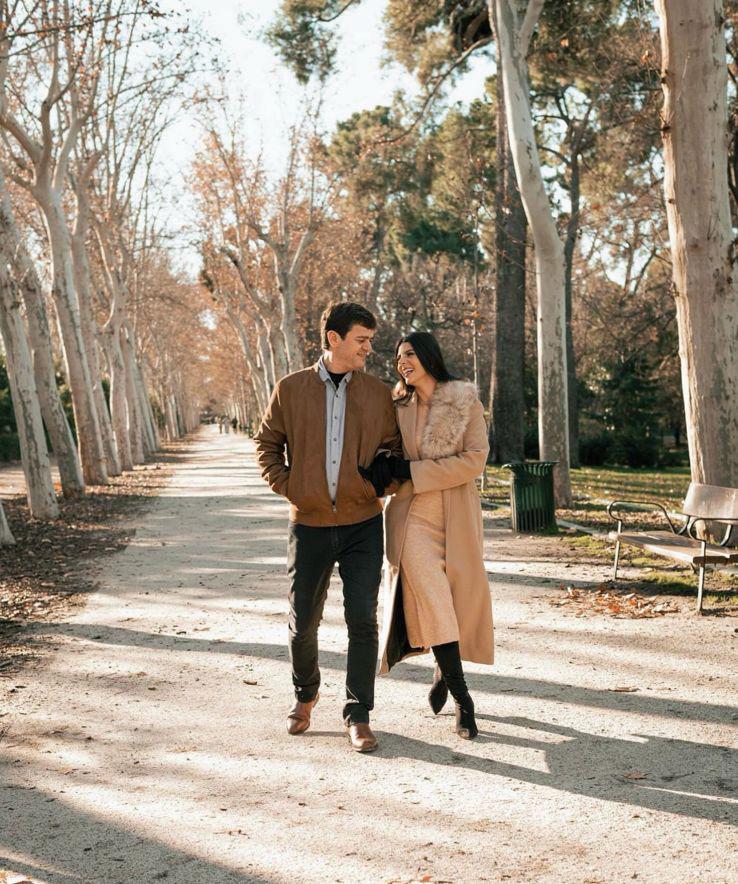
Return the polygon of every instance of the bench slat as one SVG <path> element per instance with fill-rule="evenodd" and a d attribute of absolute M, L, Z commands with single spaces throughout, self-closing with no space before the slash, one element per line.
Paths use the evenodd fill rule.
<path fill-rule="evenodd" d="M 645 549 L 650 552 L 688 564 L 698 564 L 704 562 L 701 553 L 701 544 L 697 541 L 666 531 L 660 531 L 629 533 L 620 534 L 616 531 L 611 531 L 608 539 Z M 732 562 L 738 562 L 738 550 L 725 549 L 709 543 L 706 547 L 705 564 L 728 564 Z"/>

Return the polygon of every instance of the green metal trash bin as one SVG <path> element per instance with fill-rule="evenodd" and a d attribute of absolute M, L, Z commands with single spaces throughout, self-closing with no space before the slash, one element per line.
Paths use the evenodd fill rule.
<path fill-rule="evenodd" d="M 541 461 L 507 463 L 503 466 L 512 471 L 511 489 L 510 493 L 513 530 L 521 532 L 540 532 L 555 529 L 556 525 L 553 477 L 553 470 L 557 462 Z"/>

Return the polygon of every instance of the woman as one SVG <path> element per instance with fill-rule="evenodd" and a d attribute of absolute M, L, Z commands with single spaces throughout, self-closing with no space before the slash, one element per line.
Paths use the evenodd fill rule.
<path fill-rule="evenodd" d="M 427 332 L 412 332 L 401 339 L 396 349 L 396 364 L 400 379 L 396 392 L 397 421 L 403 437 L 404 458 L 378 456 L 367 473 L 383 492 L 391 478 L 402 482 L 386 508 L 386 553 L 390 568 L 391 590 L 385 610 L 380 671 L 383 675 L 400 659 L 432 650 L 438 666 L 428 700 L 435 714 L 441 712 L 450 691 L 456 703 L 456 730 L 461 738 L 473 739 L 478 733 L 472 700 L 464 678 L 462 660 L 491 664 L 493 660 L 493 630 L 489 586 L 483 563 L 483 540 L 481 507 L 474 479 L 484 470 L 488 451 L 487 432 L 482 407 L 473 384 L 451 378 L 436 339 Z"/>

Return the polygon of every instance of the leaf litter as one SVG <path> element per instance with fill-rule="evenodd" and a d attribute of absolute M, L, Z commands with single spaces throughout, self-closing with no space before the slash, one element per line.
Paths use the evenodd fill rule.
<path fill-rule="evenodd" d="M 566 592 L 563 597 L 550 599 L 549 603 L 556 607 L 568 607 L 581 617 L 591 614 L 602 614 L 611 616 L 616 619 L 638 619 L 655 618 L 680 611 L 678 605 L 658 597 L 650 598 L 634 592 L 623 594 L 612 589 L 608 584 L 582 589 L 563 584 L 558 587 Z"/>

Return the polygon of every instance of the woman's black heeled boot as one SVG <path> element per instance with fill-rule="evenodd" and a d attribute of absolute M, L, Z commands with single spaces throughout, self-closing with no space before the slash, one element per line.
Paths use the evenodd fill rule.
<path fill-rule="evenodd" d="M 475 719 L 474 708 L 474 704 L 471 697 L 467 692 L 467 696 L 456 702 L 456 733 L 463 739 L 474 739 L 478 734 L 478 728 Z"/>
<path fill-rule="evenodd" d="M 434 714 L 438 715 L 445 705 L 448 698 L 448 688 L 438 665 L 436 665 L 434 672 L 434 680 L 431 688 L 428 694 L 428 700 Z"/>
<path fill-rule="evenodd" d="M 465 681 L 458 642 L 453 642 L 442 645 L 434 646 L 432 649 L 447 688 L 454 699 L 456 704 L 456 732 L 463 739 L 472 739 L 478 735 L 478 730 L 475 719 L 473 701 L 470 695 Z"/>

